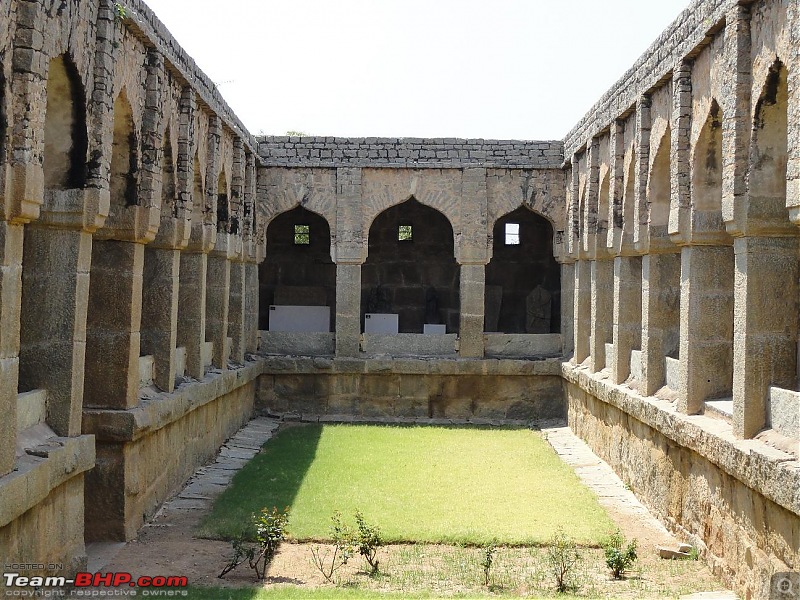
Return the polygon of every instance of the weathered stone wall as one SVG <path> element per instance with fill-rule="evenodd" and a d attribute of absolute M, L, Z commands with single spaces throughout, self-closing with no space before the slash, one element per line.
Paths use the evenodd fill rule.
<path fill-rule="evenodd" d="M 264 373 L 259 380 L 257 406 L 278 413 L 293 413 L 303 416 L 353 416 L 395 418 L 478 420 L 485 419 L 526 421 L 563 417 L 565 412 L 559 362 L 555 360 L 539 361 L 492 360 L 476 361 L 401 359 L 315 359 L 299 358 L 271 358 L 266 360 Z"/>
<path fill-rule="evenodd" d="M 678 413 L 670 402 L 642 396 L 623 386 L 613 385 L 594 376 L 586 369 L 564 365 L 569 426 L 590 445 L 595 452 L 610 464 L 652 512 L 678 536 L 699 547 L 714 572 L 745 597 L 770 598 L 770 576 L 775 572 L 797 571 L 800 564 L 800 506 L 796 492 L 800 487 L 798 458 L 765 445 L 738 440 L 719 426 L 720 422 L 705 416 L 688 416 Z"/>
<path fill-rule="evenodd" d="M 170 398 L 144 403 L 129 415 L 107 415 L 100 411 L 86 411 L 85 428 L 96 435 L 96 467 L 86 476 L 87 510 L 85 533 L 87 541 L 133 539 L 141 526 L 154 515 L 160 505 L 181 487 L 197 467 L 213 458 L 221 444 L 252 417 L 255 394 L 255 377 L 260 369 L 253 365 L 240 372 L 210 377 L 208 382 L 191 384 L 178 391 Z"/>

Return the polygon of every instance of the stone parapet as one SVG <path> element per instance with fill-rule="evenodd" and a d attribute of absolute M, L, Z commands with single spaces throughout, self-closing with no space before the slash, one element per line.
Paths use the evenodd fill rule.
<path fill-rule="evenodd" d="M 467 167 L 529 169 L 559 169 L 564 160 L 563 145 L 560 141 L 536 141 L 441 138 L 383 138 L 309 137 L 272 136 L 258 138 L 258 151 L 264 166 L 311 167 L 462 168 Z"/>
<path fill-rule="evenodd" d="M 607 461 L 648 507 L 677 534 L 687 538 L 698 546 L 714 572 L 746 597 L 768 598 L 770 574 L 795 570 L 799 562 L 797 534 L 800 517 L 800 463 L 797 452 L 787 453 L 759 440 L 737 440 L 730 424 L 705 415 L 686 415 L 678 412 L 675 403 L 653 397 L 644 397 L 627 386 L 616 385 L 583 367 L 563 363 L 570 427 Z M 753 514 L 758 514 L 759 526 L 753 520 Z"/>

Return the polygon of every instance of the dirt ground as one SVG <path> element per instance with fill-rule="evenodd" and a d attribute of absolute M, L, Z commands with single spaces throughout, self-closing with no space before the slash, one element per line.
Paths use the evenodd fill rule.
<path fill-rule="evenodd" d="M 257 583 L 253 571 L 243 564 L 222 579 L 217 578 L 232 552 L 229 542 L 195 538 L 193 532 L 206 511 L 171 508 L 168 503 L 154 521 L 144 527 L 137 539 L 126 544 L 102 567 L 102 571 L 130 571 L 134 576 L 181 575 L 188 577 L 190 585 L 219 587 L 288 584 L 313 587 L 330 586 L 312 564 L 311 545 L 302 543 L 284 543 L 267 572 L 267 580 L 262 584 Z M 613 581 L 604 564 L 602 549 L 581 549 L 583 557 L 579 578 L 583 595 L 596 597 L 635 598 L 655 598 L 674 597 L 695 592 L 725 590 L 701 561 L 672 561 L 660 559 L 655 549 L 656 544 L 677 546 L 678 542 L 666 530 L 612 502 L 601 502 L 626 538 L 638 540 L 639 557 L 636 566 L 625 581 Z M 464 592 L 481 590 L 480 550 L 443 546 L 397 546 L 382 547 L 378 558 L 387 576 L 372 578 L 362 571 L 362 560 L 357 556 L 337 573 L 338 583 L 376 590 L 397 591 Z M 530 593 L 532 583 L 538 580 L 537 593 L 553 587 L 542 554 L 542 549 L 498 548 L 492 573 L 495 590 L 521 594 Z M 461 573 L 461 582 L 438 580 L 445 573 Z"/>

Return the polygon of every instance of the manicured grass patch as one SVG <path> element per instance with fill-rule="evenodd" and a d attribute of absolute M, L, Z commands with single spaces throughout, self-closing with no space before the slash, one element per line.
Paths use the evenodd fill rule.
<path fill-rule="evenodd" d="M 264 446 L 264 450 L 236 475 L 230 488 L 217 500 L 210 515 L 203 522 L 200 533 L 212 537 L 232 539 L 250 526 L 252 515 L 263 507 L 291 506 L 289 533 L 295 540 L 328 539 L 331 515 L 338 509 L 350 521 L 355 510 L 360 508 L 368 522 L 379 525 L 387 541 L 481 544 L 494 540 L 504 544 L 543 544 L 559 526 L 581 544 L 595 544 L 614 526 L 591 492 L 582 485 L 572 470 L 557 457 L 538 432 L 529 430 L 351 425 L 311 425 L 285 429 Z"/>

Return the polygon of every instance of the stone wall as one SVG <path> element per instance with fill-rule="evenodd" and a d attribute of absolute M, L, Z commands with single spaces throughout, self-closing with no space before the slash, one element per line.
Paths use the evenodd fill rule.
<path fill-rule="evenodd" d="M 285 358 L 267 358 L 264 373 L 259 380 L 257 407 L 278 413 L 292 413 L 305 418 L 324 416 L 334 417 L 353 416 L 390 419 L 405 418 L 426 422 L 430 419 L 451 419 L 460 421 L 505 420 L 528 422 L 533 420 L 563 417 L 565 412 L 558 360 L 527 361 L 509 360 L 468 361 L 402 358 L 338 359 Z"/>
<path fill-rule="evenodd" d="M 698 547 L 715 574 L 745 597 L 770 598 L 770 578 L 773 573 L 797 571 L 800 564 L 800 506 L 796 492 L 800 487 L 797 456 L 772 448 L 766 443 L 737 440 L 719 421 L 707 416 L 688 416 L 678 413 L 671 402 L 642 396 L 623 386 L 614 385 L 593 375 L 586 369 L 564 365 L 569 426 L 607 461 L 655 515 L 679 537 Z"/>

